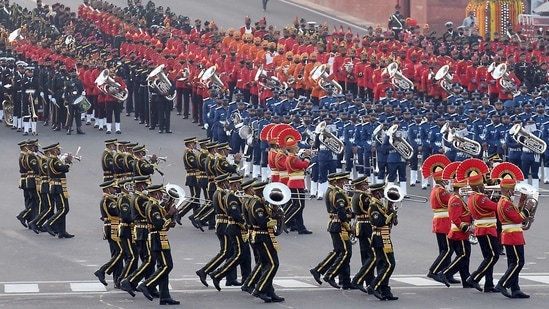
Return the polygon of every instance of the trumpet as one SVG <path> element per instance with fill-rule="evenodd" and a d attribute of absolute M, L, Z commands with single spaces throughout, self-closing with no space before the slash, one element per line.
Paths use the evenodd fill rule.
<path fill-rule="evenodd" d="M 167 160 L 167 156 L 161 157 L 154 155 L 153 155 L 148 154 L 143 157 L 143 158 L 148 161 L 151 162 L 153 156 L 156 156 L 156 161 L 158 162 L 163 161 L 161 162 L 166 162 Z"/>

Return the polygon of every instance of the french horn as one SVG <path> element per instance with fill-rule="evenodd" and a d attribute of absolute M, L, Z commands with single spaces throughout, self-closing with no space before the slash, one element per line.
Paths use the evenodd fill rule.
<path fill-rule="evenodd" d="M 344 143 L 332 133 L 326 130 L 326 125 L 327 127 L 326 121 L 321 121 L 315 128 L 315 133 L 319 135 L 319 140 L 321 144 L 322 144 L 331 151 L 337 154 L 341 154 L 344 149 Z"/>
<path fill-rule="evenodd" d="M 520 123 L 513 125 L 509 131 L 509 133 L 514 140 L 518 143 L 527 148 L 533 152 L 538 154 L 542 154 L 546 152 L 547 145 L 545 141 L 524 129 Z"/>
<path fill-rule="evenodd" d="M 170 101 L 174 99 L 176 94 L 174 93 L 170 95 L 172 84 L 164 72 L 165 65 L 161 64 L 148 74 L 147 79 L 146 79 L 149 87 L 157 89 L 163 97 Z"/>
<path fill-rule="evenodd" d="M 393 62 L 387 66 L 387 72 L 390 78 L 392 83 L 395 87 L 400 88 L 406 90 L 415 88 L 414 87 L 414 85 L 412 81 L 402 74 L 401 70 L 399 70 L 399 68 L 398 63 L 394 62 Z"/>
<path fill-rule="evenodd" d="M 389 143 L 404 159 L 408 160 L 412 158 L 414 152 L 413 148 L 407 140 L 397 134 L 398 124 L 394 124 L 387 130 L 387 134 L 389 137 Z"/>
<path fill-rule="evenodd" d="M 122 86 L 109 76 L 109 69 L 104 69 L 96 79 L 95 82 L 97 88 L 103 93 L 111 96 L 118 100 L 121 103 L 127 99 L 128 95 L 128 89 L 122 89 Z"/>

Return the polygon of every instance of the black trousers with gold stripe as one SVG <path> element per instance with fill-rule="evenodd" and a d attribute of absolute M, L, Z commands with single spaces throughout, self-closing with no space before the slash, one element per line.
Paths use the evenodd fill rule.
<path fill-rule="evenodd" d="M 395 268 L 396 264 L 393 252 L 386 252 L 382 246 L 374 248 L 377 259 L 376 266 L 377 264 L 377 276 L 373 280 L 370 285 L 375 291 L 379 289 L 382 294 L 386 293 L 390 291 L 389 284 L 389 280 Z"/>
<path fill-rule="evenodd" d="M 305 205 L 305 194 L 304 189 L 291 188 L 290 190 L 292 195 L 292 198 L 288 208 L 286 209 L 285 214 L 285 224 L 289 226 L 292 222 L 297 231 L 302 231 L 306 229 L 304 225 L 303 214 L 304 209 Z"/>
<path fill-rule="evenodd" d="M 524 250 L 524 245 L 505 245 L 505 247 L 507 258 L 507 269 L 503 276 L 499 280 L 498 284 L 500 284 L 506 288 L 510 288 L 512 292 L 520 290 L 519 283 L 519 274 L 525 263 Z"/>
<path fill-rule="evenodd" d="M 376 255 L 375 251 L 371 246 L 370 237 L 359 237 L 359 241 L 362 265 L 359 271 L 355 275 L 352 282 L 358 285 L 362 285 L 365 281 L 368 286 L 373 280 L 374 278 L 374 271 L 376 263 Z"/>
<path fill-rule="evenodd" d="M 274 247 L 271 241 L 267 241 L 260 243 L 256 243 L 256 249 L 258 254 L 259 254 L 261 266 L 261 275 L 256 285 L 256 289 L 260 292 L 266 293 L 268 294 L 274 292 L 273 284 L 273 280 L 278 270 L 279 266 L 279 260 L 277 251 Z"/>
<path fill-rule="evenodd" d="M 219 267 L 225 260 L 231 256 L 231 250 L 232 250 L 230 241 L 228 235 L 222 235 L 217 235 L 220 245 L 220 249 L 218 253 L 207 263 L 201 268 L 207 275 Z"/>
<path fill-rule="evenodd" d="M 137 269 L 138 261 L 139 257 L 138 256 L 137 247 L 131 238 L 124 237 L 120 237 L 120 242 L 122 250 L 122 257 L 124 262 L 124 266 L 121 273 L 120 280 L 126 279 Z"/>
<path fill-rule="evenodd" d="M 253 287 L 258 281 L 260 277 L 261 273 L 261 262 L 259 254 L 255 244 L 250 243 L 250 246 L 254 256 L 255 264 L 254 268 L 253 268 L 248 276 L 243 283 L 243 286 L 248 287 Z"/>
<path fill-rule="evenodd" d="M 471 247 L 471 243 L 467 240 L 454 240 L 450 239 L 450 244 L 452 248 L 455 253 L 455 257 L 448 267 L 445 268 L 442 272 L 446 277 L 450 277 L 459 272 L 463 284 L 465 284 L 466 279 L 470 276 L 469 267 L 470 261 Z"/>
<path fill-rule="evenodd" d="M 57 233 L 62 234 L 66 233 L 66 216 L 69 211 L 69 204 L 68 199 L 64 197 L 62 193 L 60 194 L 50 194 L 50 201 L 55 208 L 55 212 L 51 218 L 45 223 L 51 226 Z"/>
<path fill-rule="evenodd" d="M 127 279 L 134 288 L 137 287 L 138 283 L 144 278 L 149 278 L 154 271 L 154 261 L 153 256 L 150 249 L 150 243 L 146 240 L 136 240 L 137 253 L 140 258 L 142 262 L 136 270 L 127 277 Z"/>
<path fill-rule="evenodd" d="M 330 233 L 332 240 L 335 256 L 333 262 L 326 272 L 325 277 L 327 279 L 332 279 L 339 275 L 340 284 L 345 285 L 350 285 L 350 262 L 352 254 L 352 245 L 349 239 L 344 239 L 342 233 Z"/>
<path fill-rule="evenodd" d="M 470 275 L 475 282 L 479 282 L 482 277 L 485 277 L 485 282 L 484 289 L 494 287 L 493 280 L 493 267 L 497 262 L 499 258 L 499 254 L 497 250 L 498 242 L 497 237 L 489 235 L 479 235 L 477 237 L 481 251 L 483 256 L 483 260 L 476 270 Z"/>
<path fill-rule="evenodd" d="M 454 250 L 451 248 L 449 239 L 447 238 L 447 234 L 443 233 L 436 233 L 437 245 L 438 245 L 439 253 L 438 255 L 430 267 L 428 272 L 435 274 L 442 270 L 448 266 L 451 260 L 451 256 Z"/>
<path fill-rule="evenodd" d="M 156 261 L 156 270 L 144 283 L 146 287 L 150 290 L 158 285 L 159 289 L 160 299 L 167 299 L 171 298 L 169 291 L 169 274 L 173 268 L 173 262 L 170 249 L 165 249 L 158 251 L 151 251 L 153 257 Z"/>

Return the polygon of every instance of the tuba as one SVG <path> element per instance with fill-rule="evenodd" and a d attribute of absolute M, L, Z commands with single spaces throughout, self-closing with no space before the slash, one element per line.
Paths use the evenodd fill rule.
<path fill-rule="evenodd" d="M 217 74 L 215 74 L 216 70 L 216 66 L 212 66 L 207 69 L 201 73 L 200 78 L 201 83 L 207 88 L 209 88 L 212 84 L 216 86 L 221 89 L 222 92 L 225 92 L 226 87 L 222 80 L 221 80 Z"/>
<path fill-rule="evenodd" d="M 392 83 L 395 87 L 405 89 L 405 90 L 414 88 L 413 82 L 405 76 L 403 75 L 396 62 L 393 62 L 387 66 L 387 72 L 390 78 Z"/>
<path fill-rule="evenodd" d="M 254 80 L 255 81 L 262 87 L 268 89 L 272 89 L 276 87 L 280 88 L 281 90 L 285 90 L 288 86 L 289 85 L 285 82 L 281 82 L 277 77 L 273 76 L 269 76 L 267 71 L 263 69 L 262 65 L 259 65 L 259 66 L 255 75 Z M 265 83 L 261 81 L 264 79 Z"/>
<path fill-rule="evenodd" d="M 492 77 L 495 79 L 499 81 L 500 86 L 510 93 L 513 93 L 513 96 L 517 96 L 520 92 L 516 90 L 516 88 L 515 81 L 511 78 L 509 77 L 509 73 L 508 68 L 506 63 L 501 63 L 495 67 L 491 73 Z"/>
<path fill-rule="evenodd" d="M 521 124 L 515 124 L 509 131 L 509 133 L 516 142 L 527 148 L 535 153 L 540 154 L 545 153 L 547 146 L 545 141 L 524 129 Z"/>
<path fill-rule="evenodd" d="M 146 79 L 149 87 L 154 88 L 158 90 L 160 94 L 170 101 L 175 98 L 175 93 L 170 96 L 171 89 L 173 85 L 166 75 L 163 70 L 165 66 L 164 64 L 161 64 L 148 74 L 147 79 Z"/>
<path fill-rule="evenodd" d="M 315 128 L 315 133 L 319 135 L 319 141 L 331 151 L 337 154 L 341 154 L 344 149 L 344 143 L 331 132 L 326 131 L 326 122 L 322 120 Z"/>
<path fill-rule="evenodd" d="M 521 194 L 521 205 L 519 205 L 521 209 L 525 208 L 529 210 L 529 217 L 525 219 L 522 223 L 522 230 L 529 230 L 535 218 L 535 214 L 537 209 L 539 192 L 532 186 L 523 182 L 516 183 L 515 191 Z"/>
<path fill-rule="evenodd" d="M 439 84 L 441 88 L 451 95 L 458 95 L 452 91 L 452 82 L 453 76 L 449 73 L 449 69 L 450 69 L 449 65 L 443 65 L 437 72 L 434 77 L 436 81 L 439 81 Z"/>
<path fill-rule="evenodd" d="M 96 79 L 95 83 L 98 89 L 103 93 L 111 96 L 117 99 L 121 103 L 127 99 L 128 95 L 128 89 L 122 89 L 122 86 L 109 76 L 109 69 L 104 69 Z"/>
<path fill-rule="evenodd" d="M 398 124 L 394 124 L 387 130 L 387 134 L 389 137 L 389 143 L 404 159 L 408 160 L 412 158 L 413 154 L 413 148 L 408 141 L 397 133 L 398 128 Z"/>
<path fill-rule="evenodd" d="M 277 224 L 274 231 L 277 236 L 281 234 L 284 229 L 283 226 L 285 218 L 284 217 L 284 211 L 282 206 L 289 202 L 291 198 L 291 192 L 289 188 L 284 184 L 280 183 L 269 183 L 263 190 L 263 195 L 265 200 L 271 208 L 271 217 L 277 220 Z"/>
<path fill-rule="evenodd" d="M 336 80 L 330 79 L 327 70 L 326 64 L 322 64 L 313 68 L 310 74 L 311 78 L 315 82 L 317 83 L 320 88 L 324 91 L 328 92 L 327 86 L 331 84 L 334 88 L 333 94 L 339 94 L 343 92 L 343 88 Z"/>
<path fill-rule="evenodd" d="M 8 38 L 8 42 L 12 43 L 10 42 L 21 40 L 25 38 L 21 35 L 21 28 L 18 28 L 9 34 Z"/>

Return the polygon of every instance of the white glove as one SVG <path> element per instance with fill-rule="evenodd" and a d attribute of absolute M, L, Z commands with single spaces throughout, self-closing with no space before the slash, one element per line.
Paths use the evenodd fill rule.
<path fill-rule="evenodd" d="M 51 100 L 52 99 L 52 95 L 48 95 L 48 99 Z"/>
<path fill-rule="evenodd" d="M 0 85 L 1 87 L 3 83 L 1 82 L 3 81 L 0 81 Z"/>
<path fill-rule="evenodd" d="M 62 99 L 64 99 L 65 98 L 65 94 L 63 93 L 62 95 Z"/>
<path fill-rule="evenodd" d="M 86 96 L 86 91 L 82 91 L 82 95 L 81 93 L 82 96 Z"/>
<path fill-rule="evenodd" d="M 51 102 L 54 104 L 56 104 L 57 103 L 55 98 L 51 98 Z"/>
<path fill-rule="evenodd" d="M 43 99 L 45 94 L 44 93 L 44 92 L 40 92 L 40 95 Z"/>
<path fill-rule="evenodd" d="M 204 129 L 208 130 L 207 129 L 209 128 L 209 124 L 207 123 L 204 124 Z"/>
<path fill-rule="evenodd" d="M 226 135 L 229 136 L 231 136 L 232 132 L 233 131 L 226 131 Z"/>

